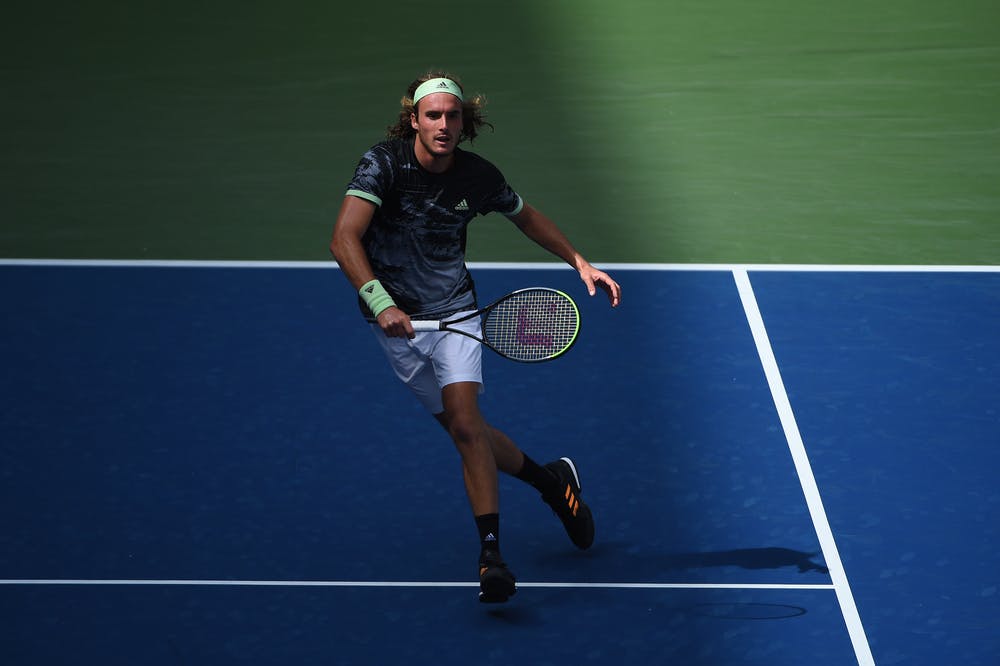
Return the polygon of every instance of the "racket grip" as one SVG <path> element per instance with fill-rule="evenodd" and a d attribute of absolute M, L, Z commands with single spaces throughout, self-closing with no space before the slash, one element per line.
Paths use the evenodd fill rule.
<path fill-rule="evenodd" d="M 411 324 L 415 332 L 434 331 L 442 330 L 441 322 L 436 320 L 411 320 Z"/>

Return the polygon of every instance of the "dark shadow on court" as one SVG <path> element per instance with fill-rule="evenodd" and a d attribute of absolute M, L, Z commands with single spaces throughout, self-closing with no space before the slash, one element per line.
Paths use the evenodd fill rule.
<path fill-rule="evenodd" d="M 827 575 L 829 571 L 825 565 L 812 561 L 819 553 L 810 553 L 779 547 L 763 547 L 699 553 L 684 553 L 667 555 L 662 562 L 669 569 L 695 569 L 733 566 L 751 570 L 770 569 L 778 569 L 788 567 L 796 567 L 801 574 L 813 571 Z"/>
<path fill-rule="evenodd" d="M 666 573 L 720 568 L 736 568 L 755 571 L 774 570 L 794 567 L 799 574 L 814 574 L 829 575 L 829 569 L 816 559 L 821 553 L 800 551 L 782 547 L 746 548 L 716 551 L 671 553 L 653 549 L 645 549 L 634 543 L 622 541 L 600 542 L 586 552 L 568 553 L 572 560 L 572 569 L 576 575 L 583 575 L 592 580 L 663 581 Z M 567 554 L 566 550 L 548 550 L 536 553 L 535 562 L 546 568 L 567 568 Z"/>

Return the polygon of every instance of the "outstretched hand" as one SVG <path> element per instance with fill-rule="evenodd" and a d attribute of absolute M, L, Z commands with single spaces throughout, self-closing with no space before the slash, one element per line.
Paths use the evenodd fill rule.
<path fill-rule="evenodd" d="M 595 296 L 597 288 L 602 289 L 607 295 L 610 303 L 613 308 L 619 306 L 621 295 L 621 287 L 606 273 L 597 269 L 591 265 L 588 264 L 579 270 L 581 279 L 587 287 L 590 296 Z"/>

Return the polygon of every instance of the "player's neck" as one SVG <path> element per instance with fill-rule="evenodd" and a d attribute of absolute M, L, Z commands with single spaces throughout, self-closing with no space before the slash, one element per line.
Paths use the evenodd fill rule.
<path fill-rule="evenodd" d="M 429 152 L 417 136 L 414 142 L 414 152 L 418 162 L 427 171 L 433 173 L 442 173 L 448 170 L 453 166 L 455 158 L 454 151 L 447 154 L 440 155 Z"/>

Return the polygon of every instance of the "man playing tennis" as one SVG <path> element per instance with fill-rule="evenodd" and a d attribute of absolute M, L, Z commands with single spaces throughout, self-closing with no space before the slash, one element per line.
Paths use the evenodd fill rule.
<path fill-rule="evenodd" d="M 387 140 L 371 148 L 361 159 L 339 211 L 330 248 L 345 275 L 359 292 L 361 307 L 397 375 L 447 431 L 461 455 L 465 485 L 479 534 L 480 601 L 503 602 L 516 592 L 515 578 L 500 556 L 498 469 L 535 487 L 562 522 L 573 544 L 584 550 L 592 545 L 595 527 L 590 509 L 580 498 L 580 478 L 573 462 L 565 457 L 541 467 L 521 451 L 509 437 L 486 422 L 478 409 L 478 397 L 483 387 L 480 343 L 467 337 L 443 332 L 414 332 L 412 321 L 449 318 L 478 310 L 473 282 L 465 264 L 466 228 L 476 215 L 496 212 L 505 215 L 529 238 L 576 269 L 592 297 L 600 287 L 615 308 L 620 302 L 620 287 L 610 276 L 588 263 L 550 219 L 520 199 L 494 165 L 476 154 L 457 148 L 463 140 L 473 141 L 484 122 L 482 96 L 466 97 L 457 79 L 442 72 L 432 72 L 410 83 L 396 124 L 389 127 Z M 479 322 L 476 316 L 464 323 L 477 333 Z"/>

